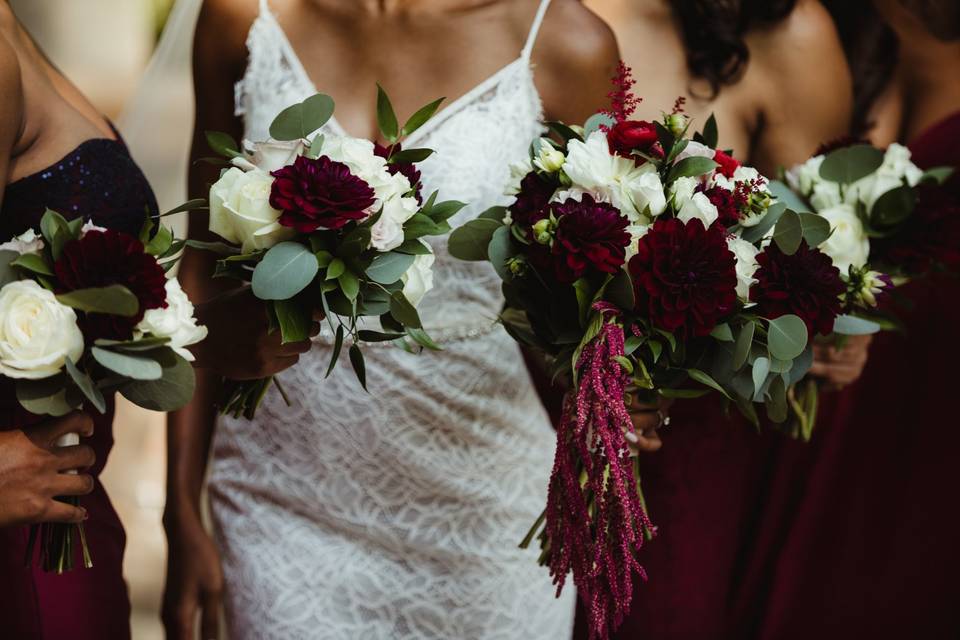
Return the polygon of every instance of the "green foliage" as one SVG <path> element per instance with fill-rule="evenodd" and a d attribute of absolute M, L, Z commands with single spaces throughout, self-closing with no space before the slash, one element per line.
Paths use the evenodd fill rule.
<path fill-rule="evenodd" d="M 323 126 L 332 117 L 335 107 L 333 99 L 325 94 L 316 94 L 303 102 L 289 107 L 280 113 L 270 126 L 270 136 L 279 141 L 292 141 L 305 139 Z"/>
<path fill-rule="evenodd" d="M 127 288 L 121 285 L 111 285 L 103 288 L 92 288 L 75 290 L 57 295 L 58 301 L 62 304 L 83 312 L 108 314 L 131 318 L 139 313 L 139 302 L 136 296 Z"/>
<path fill-rule="evenodd" d="M 864 144 L 841 148 L 833 151 L 826 156 L 820 167 L 820 175 L 824 180 L 849 185 L 873 173 L 882 165 L 884 156 L 883 152 L 869 145 Z"/>
<path fill-rule="evenodd" d="M 319 267 L 316 257 L 308 248 L 297 242 L 281 242 L 269 250 L 254 270 L 252 281 L 252 289 L 255 296 L 263 300 L 287 300 L 298 294 L 310 284 L 319 271 Z"/>
<path fill-rule="evenodd" d="M 768 336 L 768 347 L 772 356 L 777 359 L 791 361 L 802 353 L 807 346 L 808 336 L 807 328 L 802 319 L 794 315 L 785 315 L 769 321 Z"/>

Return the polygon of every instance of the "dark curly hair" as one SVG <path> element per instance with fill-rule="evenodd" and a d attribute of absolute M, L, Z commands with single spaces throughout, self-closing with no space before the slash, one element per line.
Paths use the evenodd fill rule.
<path fill-rule="evenodd" d="M 680 26 L 687 55 L 688 68 L 693 75 L 709 82 L 713 98 L 723 86 L 735 83 L 740 77 L 749 59 L 749 50 L 743 38 L 752 28 L 777 23 L 790 15 L 798 0 L 671 0 L 671 7 Z"/>

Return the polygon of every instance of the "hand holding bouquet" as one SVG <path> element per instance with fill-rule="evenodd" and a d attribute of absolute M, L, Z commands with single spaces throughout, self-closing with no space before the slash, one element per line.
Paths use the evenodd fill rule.
<path fill-rule="evenodd" d="M 281 332 L 284 343 L 307 340 L 313 316 L 324 313 L 334 336 L 334 348 L 328 371 L 333 370 L 346 339 L 350 339 L 349 359 L 362 386 L 366 384 L 361 342 L 406 341 L 431 349 L 437 348 L 422 327 L 416 306 L 432 285 L 433 252 L 423 237 L 445 234 L 450 228 L 446 221 L 464 205 L 456 202 L 437 202 L 435 193 L 423 201 L 417 163 L 433 154 L 430 149 L 401 149 L 402 138 L 423 125 L 438 108 L 440 100 L 423 107 L 401 127 L 382 88 L 378 93 L 378 120 L 387 148 L 365 140 L 318 133 L 335 111 L 331 97 L 319 94 L 282 112 L 271 125 L 271 142 L 245 143 L 243 150 L 226 134 L 208 133 L 210 144 L 231 162 L 210 190 L 210 230 L 230 244 L 189 243 L 224 255 L 215 274 L 249 282 L 256 297 L 264 301 L 272 327 Z M 228 382 L 221 408 L 224 412 L 252 418 L 272 379 L 245 383 Z M 377 330 L 361 327 L 361 318 L 379 318 Z"/>
<path fill-rule="evenodd" d="M 657 123 L 629 119 L 636 105 L 629 69 L 621 68 L 610 112 L 591 118 L 582 128 L 548 123 L 552 136 L 534 141 L 529 162 L 514 168 L 511 206 L 493 208 L 451 234 L 450 253 L 465 260 L 488 260 L 502 278 L 506 305 L 500 320 L 515 339 L 552 356 L 556 372 L 574 382 L 564 405 L 546 511 L 523 544 L 531 542 L 541 524 L 542 562 L 548 564 L 559 590 L 570 573 L 588 609 L 592 636 L 605 638 L 629 611 L 634 573 L 644 574 L 634 555 L 645 539 L 655 534 L 640 492 L 639 472 L 624 435 L 633 429 L 627 409 L 630 396 L 684 398 L 717 391 L 756 422 L 758 404 L 775 423 L 806 410 L 790 393 L 812 365 L 811 338 L 831 331 L 849 296 L 839 271 L 818 247 L 831 236 L 829 222 L 812 214 L 792 211 L 774 199 L 763 176 L 716 148 L 717 130 L 713 117 L 691 139 L 681 101 Z"/>
<path fill-rule="evenodd" d="M 193 395 L 194 376 L 188 347 L 204 339 L 207 330 L 195 323 L 192 306 L 176 280 L 165 276 L 181 246 L 163 226 L 154 234 L 152 220 L 146 221 L 140 239 L 78 220 L 68 221 L 56 212 L 47 211 L 41 221 L 41 235 L 31 231 L 0 245 L 0 375 L 15 380 L 17 402 L 30 413 L 58 417 L 90 405 L 102 414 L 107 408 L 107 394 L 117 391 L 139 406 L 156 411 L 172 411 L 185 405 Z M 32 531 L 32 540 L 42 539 L 41 560 L 44 570 L 63 572 L 73 568 L 74 534 L 79 535 L 85 565 L 91 565 L 81 525 L 44 525 Z M 79 443 L 79 437 L 73 433 L 59 440 L 60 447 Z"/>

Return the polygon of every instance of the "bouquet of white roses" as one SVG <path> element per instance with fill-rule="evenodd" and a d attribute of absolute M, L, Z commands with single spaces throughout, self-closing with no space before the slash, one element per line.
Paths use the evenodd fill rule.
<path fill-rule="evenodd" d="M 331 372 L 348 337 L 350 361 L 361 384 L 366 385 L 361 342 L 410 340 L 424 348 L 437 348 L 423 329 L 415 306 L 432 286 L 433 252 L 422 238 L 449 232 L 448 219 L 464 205 L 457 202 L 437 202 L 436 192 L 423 202 L 416 164 L 433 154 L 430 149 L 402 149 L 402 139 L 424 124 L 439 107 L 439 100 L 420 109 L 401 127 L 385 93 L 378 87 L 378 122 L 388 147 L 352 137 L 325 135 L 318 132 L 333 114 L 334 102 L 321 93 L 283 111 L 270 126 L 271 142 L 245 142 L 242 148 L 225 133 L 208 133 L 209 144 L 231 163 L 209 191 L 210 230 L 230 244 L 189 243 L 223 254 L 215 274 L 249 281 L 254 295 L 264 301 L 272 327 L 281 332 L 284 343 L 308 339 L 312 317 L 322 311 L 334 336 L 334 348 L 327 375 Z M 221 411 L 251 418 L 274 378 L 247 383 L 227 382 Z M 378 330 L 361 327 L 360 318 L 379 318 Z"/>
<path fill-rule="evenodd" d="M 80 219 L 69 221 L 54 211 L 45 212 L 39 235 L 32 230 L 0 245 L 0 376 L 15 380 L 17 402 L 30 414 L 60 416 L 88 406 L 105 413 L 108 394 L 118 391 L 138 406 L 157 411 L 172 411 L 185 405 L 193 395 L 194 378 L 188 346 L 205 339 L 206 329 L 195 322 L 192 305 L 175 279 L 167 279 L 165 271 L 173 264 L 181 246 L 163 226 L 155 232 L 153 220 L 146 220 L 140 238 L 95 226 Z M 79 536 L 85 566 L 92 566 L 81 525 L 43 525 L 32 530 L 30 557 L 36 539 L 41 539 L 41 564 L 45 570 L 63 572 L 73 568 L 75 534 Z M 72 433 L 59 441 L 60 447 L 79 443 L 79 437 Z"/>

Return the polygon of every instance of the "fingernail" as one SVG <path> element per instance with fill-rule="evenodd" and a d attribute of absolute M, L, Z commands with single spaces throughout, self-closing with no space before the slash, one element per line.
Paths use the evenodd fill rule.
<path fill-rule="evenodd" d="M 636 433 L 627 430 L 624 434 L 625 438 L 630 442 L 636 444 L 639 442 L 639 438 Z"/>

